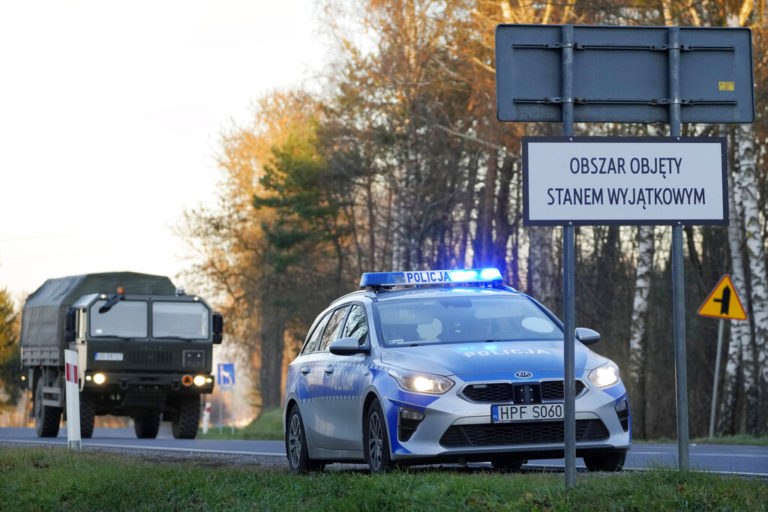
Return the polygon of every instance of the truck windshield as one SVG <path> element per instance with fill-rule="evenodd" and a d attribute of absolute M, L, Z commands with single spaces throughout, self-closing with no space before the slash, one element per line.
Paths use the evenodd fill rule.
<path fill-rule="evenodd" d="M 465 342 L 563 340 L 563 333 L 560 327 L 536 305 L 525 297 L 511 296 L 480 296 L 476 297 L 458 296 L 447 296 L 383 301 L 376 304 L 380 320 L 381 333 L 385 346 L 433 344 Z"/>
<path fill-rule="evenodd" d="M 90 323 L 90 336 L 97 337 L 142 338 L 146 338 L 148 333 L 147 320 L 147 301 L 131 301 L 125 300 L 117 302 L 114 306 L 104 313 L 99 313 L 99 309 L 108 301 L 99 299 L 91 306 L 89 315 Z"/>
<path fill-rule="evenodd" d="M 199 302 L 167 302 L 157 301 L 152 303 L 152 338 L 209 339 L 209 322 L 210 316 L 208 308 Z"/>

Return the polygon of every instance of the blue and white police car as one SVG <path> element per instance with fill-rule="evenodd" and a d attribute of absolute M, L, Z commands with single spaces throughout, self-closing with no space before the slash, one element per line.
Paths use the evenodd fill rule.
<path fill-rule="evenodd" d="M 289 365 L 285 394 L 284 428 L 287 457 L 293 473 L 321 470 L 330 462 L 366 462 L 374 473 L 384 472 L 399 464 L 488 461 L 501 470 L 518 470 L 528 459 L 561 458 L 564 452 L 564 417 L 563 326 L 556 316 L 532 298 L 504 285 L 498 269 L 446 270 L 363 274 L 359 290 L 335 300 L 313 323 L 299 356 Z M 618 471 L 622 468 L 631 439 L 629 402 L 617 365 L 586 347 L 600 340 L 598 332 L 580 327 L 576 332 L 576 452 L 590 470 Z"/>

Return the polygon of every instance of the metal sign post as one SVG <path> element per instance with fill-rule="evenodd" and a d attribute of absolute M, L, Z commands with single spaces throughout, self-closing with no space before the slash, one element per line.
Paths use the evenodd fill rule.
<path fill-rule="evenodd" d="M 682 224 L 678 222 L 672 226 L 671 268 L 673 288 L 674 339 L 677 431 L 679 469 L 686 472 L 689 468 L 689 439 L 686 347 L 683 237 Z M 681 137 L 680 57 L 679 27 L 670 27 L 668 32 L 669 40 L 668 52 L 669 70 L 668 76 L 669 90 L 669 120 L 671 137 Z"/>
<path fill-rule="evenodd" d="M 564 427 L 566 487 L 574 487 L 576 480 L 575 455 L 576 434 L 575 429 L 575 274 L 574 266 L 575 252 L 574 224 L 570 222 L 563 227 L 563 304 L 564 328 Z M 562 73 L 563 123 L 562 130 L 563 136 L 573 136 L 573 25 L 561 26 L 562 32 Z"/>
<path fill-rule="evenodd" d="M 713 382 L 713 388 L 711 404 L 710 424 L 709 427 L 708 436 L 711 440 L 714 436 L 717 401 L 719 376 L 721 360 L 722 344 L 724 325 L 724 319 L 720 318 L 718 326 L 717 351 Z"/>
<path fill-rule="evenodd" d="M 573 122 L 669 122 L 671 140 L 680 141 L 681 122 L 710 123 L 751 123 L 754 118 L 754 98 L 750 30 L 736 28 L 573 26 L 569 25 L 499 25 L 496 30 L 497 116 L 500 121 L 537 122 L 563 122 L 563 137 L 573 137 Z M 574 224 L 620 224 L 624 219 L 603 218 L 599 220 L 563 219 L 563 282 L 566 486 L 573 486 L 575 481 L 574 323 Z M 680 470 L 688 470 L 688 422 L 682 222 L 688 219 L 659 219 L 640 214 L 633 224 L 672 224 L 672 265 L 678 446 Z M 699 224 L 727 224 L 727 194 L 719 208 L 726 217 L 695 221 Z M 527 185 L 524 189 L 525 225 L 548 224 L 529 219 Z"/>
<path fill-rule="evenodd" d="M 235 381 L 235 367 L 234 363 L 219 363 L 217 370 L 217 383 L 219 386 L 221 391 L 229 390 L 231 401 L 230 414 L 232 433 L 234 436 L 234 401 L 233 392 Z M 220 428 L 221 430 L 222 422 L 221 403 L 222 401 L 220 396 L 219 405 L 219 418 Z"/>

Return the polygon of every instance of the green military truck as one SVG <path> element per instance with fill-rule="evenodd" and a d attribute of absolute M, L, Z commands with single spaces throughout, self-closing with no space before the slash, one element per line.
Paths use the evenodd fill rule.
<path fill-rule="evenodd" d="M 28 298 L 22 311 L 21 348 L 22 374 L 33 396 L 33 414 L 38 437 L 57 437 L 62 413 L 65 408 L 65 372 L 64 349 L 78 351 L 78 366 L 81 438 L 91 438 L 95 416 L 108 414 L 132 417 L 137 438 L 155 438 L 161 421 L 171 421 L 175 438 L 194 438 L 199 424 L 201 394 L 212 392 L 214 384 L 211 373 L 213 345 L 222 341 L 222 316 L 214 312 L 200 297 L 187 295 L 177 290 L 168 277 L 128 272 L 114 272 L 79 275 L 48 280 Z"/>

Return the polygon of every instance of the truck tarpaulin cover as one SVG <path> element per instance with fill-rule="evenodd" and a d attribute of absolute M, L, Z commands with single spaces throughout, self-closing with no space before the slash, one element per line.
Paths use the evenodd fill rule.
<path fill-rule="evenodd" d="M 126 294 L 171 295 L 175 294 L 175 287 L 168 277 L 130 272 L 109 272 L 65 277 L 46 280 L 44 284 L 28 297 L 22 312 L 22 325 L 20 343 L 21 347 L 42 346 L 64 348 L 65 315 L 68 308 L 82 296 L 92 293 L 114 294 L 119 286 L 123 287 Z"/>

